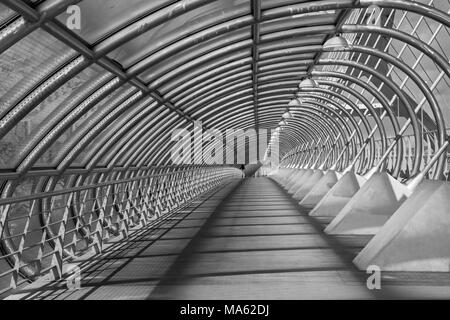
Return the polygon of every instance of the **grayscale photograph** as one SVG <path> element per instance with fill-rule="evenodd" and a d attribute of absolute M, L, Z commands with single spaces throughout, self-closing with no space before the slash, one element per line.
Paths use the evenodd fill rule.
<path fill-rule="evenodd" d="M 281 310 L 307 303 L 365 300 L 450 300 L 450 0 L 0 0 L 0 301 L 0 305 L 19 300 L 147 300 L 144 310 L 165 306 L 166 319 L 271 319 L 280 316 Z"/>

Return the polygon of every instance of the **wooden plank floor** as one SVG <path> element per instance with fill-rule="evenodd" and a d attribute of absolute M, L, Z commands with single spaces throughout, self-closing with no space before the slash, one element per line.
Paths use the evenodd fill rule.
<path fill-rule="evenodd" d="M 83 271 L 82 288 L 74 291 L 68 290 L 63 282 L 36 288 L 27 288 L 11 298 L 20 299 L 265 299 L 351 299 L 400 298 L 411 292 L 421 294 L 437 292 L 442 296 L 448 294 L 447 286 L 437 285 L 438 291 L 428 280 L 423 283 L 412 282 L 410 276 L 389 275 L 387 285 L 380 291 L 368 290 L 365 283 L 368 275 L 355 269 L 351 261 L 360 249 L 369 241 L 371 237 L 331 237 L 324 234 L 323 229 L 330 220 L 312 218 L 299 208 L 289 195 L 271 180 L 264 178 L 235 181 L 193 203 L 189 207 L 157 224 L 134 235 L 126 242 L 113 246 Z"/>

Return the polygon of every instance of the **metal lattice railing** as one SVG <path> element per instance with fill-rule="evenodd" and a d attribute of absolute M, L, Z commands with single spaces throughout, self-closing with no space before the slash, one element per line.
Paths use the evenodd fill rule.
<path fill-rule="evenodd" d="M 87 254 L 100 254 L 105 245 L 112 241 L 127 238 L 131 232 L 141 228 L 188 203 L 200 195 L 226 182 L 232 178 L 240 178 L 242 174 L 240 170 L 230 167 L 216 167 L 200 166 L 181 168 L 154 168 L 125 179 L 98 179 L 95 183 L 91 183 L 91 179 L 86 179 L 87 183 L 72 187 L 68 186 L 68 180 L 61 184 L 55 184 L 53 190 L 16 197 L 0 199 L 0 232 L 2 236 L 3 254 L 0 258 L 0 294 L 8 291 L 27 281 L 32 280 L 47 273 L 56 279 L 62 276 L 64 264 Z"/>
<path fill-rule="evenodd" d="M 308 104 L 309 112 L 316 112 L 314 119 L 325 124 L 327 119 L 317 116 L 317 106 L 327 110 L 321 113 L 338 119 L 333 135 L 337 136 L 336 141 L 325 140 L 321 135 L 322 130 L 317 130 L 315 141 L 304 141 L 295 149 L 295 143 L 288 143 L 292 150 L 285 154 L 282 164 L 292 167 L 330 168 L 341 170 L 353 169 L 362 174 L 384 167 L 396 177 L 403 179 L 425 173 L 427 178 L 442 179 L 442 173 L 448 178 L 448 162 L 444 156 L 448 143 L 445 132 L 445 121 L 448 116 L 445 109 L 445 94 L 448 90 L 445 63 L 440 57 L 448 57 L 443 47 L 450 31 L 442 24 L 434 23 L 430 17 L 410 11 L 385 8 L 381 5 L 352 9 L 343 26 L 339 28 L 350 47 L 323 53 L 316 68 L 321 70 L 313 73 L 327 90 L 317 89 L 298 93 L 302 100 L 298 103 Z M 450 9 L 448 3 L 430 0 L 420 1 L 448 13 Z M 349 126 L 346 132 L 338 132 L 337 128 Z M 346 110 L 339 111 L 338 105 L 344 105 Z M 356 124 L 350 121 L 352 115 L 357 119 Z M 422 48 L 432 48 L 429 53 Z M 320 161 L 310 161 L 316 156 Z M 389 36 L 392 29 L 396 36 Z M 306 105 L 298 108 L 307 110 Z M 343 136 L 343 143 L 337 145 Z M 334 126 L 323 125 L 327 129 Z M 365 126 L 367 131 L 359 130 Z M 336 115 L 327 112 L 336 111 Z"/>

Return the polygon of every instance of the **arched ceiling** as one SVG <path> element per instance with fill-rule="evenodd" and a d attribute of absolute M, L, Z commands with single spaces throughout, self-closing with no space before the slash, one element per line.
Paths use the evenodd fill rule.
<path fill-rule="evenodd" d="M 390 49 L 398 42 L 397 46 L 406 45 L 412 56 L 423 54 L 435 77 L 442 73 L 441 91 L 446 91 L 449 72 L 445 46 L 436 36 L 437 43 L 426 43 L 427 34 L 403 27 L 391 32 L 388 27 L 366 26 L 367 8 L 375 4 L 384 10 L 385 24 L 392 22 L 401 27 L 406 15 L 412 25 L 422 16 L 434 29 L 438 26 L 447 32 L 449 26 L 448 3 L 434 1 L 319 0 L 315 1 L 271 0 L 128 0 L 60 0 L 32 1 L 0 0 L 0 64 L 2 68 L 0 91 L 0 137 L 2 144 L 0 167 L 4 177 L 21 178 L 33 172 L 57 174 L 83 171 L 88 172 L 101 168 L 127 168 L 170 164 L 170 138 L 174 128 L 189 126 L 195 121 L 202 121 L 205 129 L 248 128 L 276 129 L 286 107 L 298 91 L 298 85 L 303 78 L 312 76 L 319 81 L 324 92 L 302 92 L 303 97 L 311 102 L 283 130 L 280 140 L 282 156 L 322 133 L 349 138 L 355 130 L 361 142 L 373 129 L 381 140 L 389 129 L 395 134 L 400 126 L 395 118 L 410 117 L 417 134 L 420 122 L 429 127 L 441 129 L 440 117 L 423 87 L 416 91 L 422 73 L 410 63 L 411 59 Z M 342 33 L 356 45 L 343 52 L 324 52 L 323 44 L 338 33 Z M 70 31 L 66 21 L 72 17 L 65 11 L 71 4 L 81 8 L 81 29 Z M 413 109 L 417 106 L 410 101 L 427 97 L 425 118 L 416 119 Z M 370 108 L 376 104 L 383 104 L 391 117 L 390 128 L 384 127 L 379 109 Z M 392 102 L 396 97 L 400 102 L 395 116 Z M 404 75 L 411 71 L 417 73 L 417 82 L 411 72 L 403 85 Z M 425 84 L 437 96 L 432 81 Z M 381 40 L 391 42 L 384 49 L 380 45 Z M 349 109 L 357 121 L 349 121 Z M 371 123 L 361 120 L 366 116 L 371 116 Z M 323 107 L 334 103 L 325 113 Z M 388 71 L 394 62 L 395 70 Z"/>

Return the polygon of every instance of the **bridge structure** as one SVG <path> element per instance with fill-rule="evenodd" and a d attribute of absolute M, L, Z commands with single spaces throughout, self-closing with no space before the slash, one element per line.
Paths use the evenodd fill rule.
<path fill-rule="evenodd" d="M 448 140 L 450 113 L 450 3 L 446 0 L 151 0 L 0 0 L 0 298 L 9 299 L 314 299 L 450 298 L 450 198 Z M 221 135 L 231 128 L 237 130 L 230 140 Z"/>

